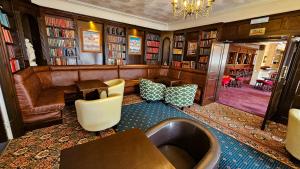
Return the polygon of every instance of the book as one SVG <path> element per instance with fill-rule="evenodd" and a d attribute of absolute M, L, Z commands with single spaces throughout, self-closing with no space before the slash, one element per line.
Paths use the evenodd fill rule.
<path fill-rule="evenodd" d="M 45 20 L 46 26 L 50 26 L 55 27 L 65 28 L 74 29 L 74 22 L 70 19 L 65 18 L 61 18 L 49 16 L 45 16 Z"/>
<path fill-rule="evenodd" d="M 0 23 L 4 26 L 10 28 L 10 26 L 7 14 L 3 13 L 0 9 Z"/>

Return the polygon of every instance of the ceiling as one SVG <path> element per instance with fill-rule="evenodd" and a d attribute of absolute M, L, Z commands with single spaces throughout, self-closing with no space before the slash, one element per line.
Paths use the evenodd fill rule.
<path fill-rule="evenodd" d="M 171 0 L 62 0 L 65 1 L 77 3 L 81 3 L 86 5 L 90 5 L 96 7 L 100 7 L 118 11 L 124 13 L 142 17 L 158 21 L 165 22 L 171 22 L 175 21 L 182 20 L 182 18 L 177 18 L 173 16 L 172 11 Z M 213 12 L 219 12 L 225 9 L 227 10 L 231 8 L 235 8 L 242 5 L 246 5 L 253 2 L 253 0 L 216 0 L 213 8 Z M 262 2 L 266 0 L 260 0 Z"/>
<path fill-rule="evenodd" d="M 50 0 L 31 0 L 31 2 L 41 6 L 57 9 L 90 16 L 106 19 L 149 28 L 166 31 L 171 31 L 211 24 L 223 22 L 223 23 L 269 15 L 279 13 L 297 10 L 300 10 L 300 0 L 215 0 L 215 3 L 213 7 L 213 11 L 211 15 L 207 17 L 203 17 L 196 19 L 192 17 L 187 19 L 173 17 L 172 11 L 171 0 Z"/>

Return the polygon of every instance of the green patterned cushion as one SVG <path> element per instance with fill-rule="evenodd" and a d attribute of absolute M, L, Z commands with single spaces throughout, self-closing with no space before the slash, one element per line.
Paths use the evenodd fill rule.
<path fill-rule="evenodd" d="M 166 103 L 169 103 L 176 106 L 181 107 L 185 107 L 193 105 L 194 100 L 196 92 L 198 86 L 195 84 L 190 84 L 181 86 L 173 87 L 168 87 L 165 92 L 165 99 Z"/>
<path fill-rule="evenodd" d="M 139 84 L 140 86 L 140 94 L 143 99 L 151 101 L 162 100 L 164 99 L 164 92 L 166 88 L 166 86 L 162 84 L 158 83 L 155 83 L 150 80 L 145 79 L 141 79 Z"/>

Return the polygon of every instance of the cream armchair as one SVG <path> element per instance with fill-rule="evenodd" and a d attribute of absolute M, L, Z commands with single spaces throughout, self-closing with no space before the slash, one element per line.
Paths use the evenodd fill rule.
<path fill-rule="evenodd" d="M 106 98 L 95 100 L 88 101 L 84 100 L 77 100 L 76 99 L 75 104 L 77 115 L 77 119 L 80 124 L 85 130 L 95 132 L 107 129 L 108 128 L 112 127 L 118 123 L 120 121 L 121 115 L 122 100 L 123 96 L 119 94 L 112 94 L 107 98 Z"/>
<path fill-rule="evenodd" d="M 121 79 L 112 79 L 114 80 L 105 81 L 104 83 L 108 85 L 109 86 L 108 90 L 108 94 L 109 96 L 113 94 L 119 94 L 123 96 L 124 92 L 125 82 L 125 80 Z M 106 92 L 102 92 L 100 98 L 105 98 L 107 97 Z"/>
<path fill-rule="evenodd" d="M 289 112 L 288 125 L 286 141 L 286 148 L 291 155 L 293 155 L 296 159 L 300 160 L 300 131 L 300 110 L 298 109 L 291 109 Z"/>

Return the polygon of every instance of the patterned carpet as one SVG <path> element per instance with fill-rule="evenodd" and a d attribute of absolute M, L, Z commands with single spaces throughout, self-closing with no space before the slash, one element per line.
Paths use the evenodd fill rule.
<path fill-rule="evenodd" d="M 73 146 L 77 144 L 81 144 L 89 141 L 102 138 L 115 133 L 112 129 L 109 129 L 101 132 L 100 136 L 96 136 L 92 133 L 87 132 L 82 129 L 77 122 L 75 110 L 69 107 L 65 109 L 63 114 L 64 120 L 63 124 L 37 130 L 28 133 L 24 136 L 20 138 L 12 140 L 6 150 L 2 155 L 0 159 L 0 168 L 59 168 L 59 160 L 60 150 Z M 285 126 L 274 123 L 269 123 L 267 127 L 266 131 L 260 131 L 259 129 L 262 118 L 216 103 L 203 107 L 196 104 L 190 108 L 185 109 L 185 112 L 195 117 L 202 122 L 209 125 L 217 133 L 216 135 L 224 133 L 233 137 L 226 137 L 227 141 L 235 143 L 237 139 L 245 144 L 238 143 L 238 146 L 244 147 L 246 144 L 253 147 L 254 152 L 262 152 L 292 167 L 296 168 L 288 159 L 287 153 L 284 149 L 283 142 L 285 136 L 286 128 Z M 139 96 L 132 95 L 124 98 L 124 105 L 136 103 L 140 103 L 142 101 Z M 235 163 L 237 165 L 230 168 L 239 168 L 236 166 L 244 165 Z M 133 106 L 125 106 L 123 112 L 127 109 Z M 277 164 L 281 164 L 275 160 L 273 161 Z M 123 126 L 124 121 L 120 122 Z M 186 115 L 178 110 L 181 114 Z M 228 158 L 227 160 L 233 160 Z M 175 109 L 169 106 L 168 107 Z"/>

